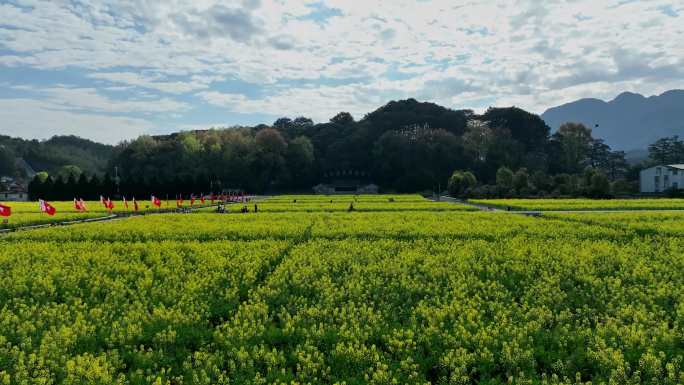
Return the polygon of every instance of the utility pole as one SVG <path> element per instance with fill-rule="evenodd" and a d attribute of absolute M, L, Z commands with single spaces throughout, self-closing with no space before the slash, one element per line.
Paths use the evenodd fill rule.
<path fill-rule="evenodd" d="M 117 189 L 117 195 L 120 194 L 120 180 L 118 174 L 118 166 L 115 166 L 115 181 Z"/>

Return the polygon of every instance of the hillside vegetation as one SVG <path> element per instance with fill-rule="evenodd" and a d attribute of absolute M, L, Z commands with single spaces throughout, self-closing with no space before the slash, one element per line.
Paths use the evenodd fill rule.
<path fill-rule="evenodd" d="M 114 147 L 94 142 L 73 136 L 56 136 L 45 141 L 27 140 L 5 136 L 0 136 L 0 174 L 11 176 L 25 176 L 25 169 L 16 164 L 16 158 L 22 158 L 36 172 L 45 171 L 56 176 L 64 166 L 76 166 L 79 170 L 92 174 L 101 174 L 106 172 L 108 163 L 114 154 Z"/>

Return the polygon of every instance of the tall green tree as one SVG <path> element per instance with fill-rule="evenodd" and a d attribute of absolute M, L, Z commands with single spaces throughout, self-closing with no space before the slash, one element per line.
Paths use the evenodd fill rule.
<path fill-rule="evenodd" d="M 611 189 L 610 182 L 607 177 L 604 173 L 597 169 L 588 169 L 585 175 L 586 181 L 586 186 L 587 195 L 594 198 L 600 198 L 609 197 Z"/>
<path fill-rule="evenodd" d="M 607 168 L 611 151 L 610 147 L 601 139 L 592 139 L 589 146 L 588 157 L 588 162 L 589 166 L 596 168 L 603 169 Z"/>
<path fill-rule="evenodd" d="M 286 159 L 291 179 L 291 185 L 297 188 L 310 188 L 313 184 L 313 179 L 315 161 L 314 148 L 310 140 L 304 136 L 300 136 L 291 141 L 287 147 Z"/>
<path fill-rule="evenodd" d="M 625 178 L 629 170 L 629 165 L 625 157 L 625 151 L 612 151 L 608 156 L 605 167 L 603 169 L 604 173 L 608 176 L 611 181 L 615 181 L 622 178 Z"/>
<path fill-rule="evenodd" d="M 499 190 L 503 193 L 510 193 L 514 186 L 514 174 L 512 170 L 507 167 L 500 167 L 496 173 L 496 185 Z"/>
<path fill-rule="evenodd" d="M 572 173 L 580 173 L 587 165 L 588 157 L 589 157 L 593 142 L 592 131 L 581 123 L 566 123 L 560 126 L 556 134 L 554 134 L 554 139 L 560 143 L 561 154 L 566 171 Z"/>
<path fill-rule="evenodd" d="M 546 124 L 539 116 L 515 107 L 508 108 L 489 108 L 481 118 L 492 128 L 506 129 L 510 132 L 511 138 L 522 144 L 527 152 L 543 151 L 544 146 L 549 137 L 550 129 Z"/>
<path fill-rule="evenodd" d="M 0 145 L 0 176 L 14 176 L 16 173 L 16 167 L 15 156 L 12 150 L 5 146 Z"/>
<path fill-rule="evenodd" d="M 260 130 L 256 135 L 255 139 L 257 154 L 257 165 L 258 185 L 260 189 L 270 189 L 278 187 L 283 178 L 286 164 L 285 157 L 287 149 L 287 143 L 281 134 L 275 129 L 268 128 Z"/>
<path fill-rule="evenodd" d="M 340 112 L 330 119 L 330 122 L 333 123 L 341 125 L 350 125 L 354 123 L 355 123 L 355 121 L 352 115 L 348 112 Z"/>
<path fill-rule="evenodd" d="M 657 164 L 675 164 L 684 162 L 684 142 L 677 136 L 662 138 L 650 145 L 648 149 L 649 153 L 649 158 Z"/>
<path fill-rule="evenodd" d="M 66 165 L 61 167 L 58 171 L 56 175 L 65 178 L 70 178 L 68 177 L 73 176 L 76 178 L 80 177 L 80 176 L 83 172 L 80 167 L 79 167 L 75 165 Z"/>
<path fill-rule="evenodd" d="M 513 187 L 519 195 L 527 195 L 529 188 L 529 180 L 530 178 L 528 172 L 524 167 L 515 172 L 513 179 Z"/>
<path fill-rule="evenodd" d="M 467 171 L 455 170 L 451 176 L 448 181 L 447 188 L 450 195 L 456 197 L 463 196 L 470 189 L 476 187 L 477 183 L 477 179 L 471 172 Z"/>

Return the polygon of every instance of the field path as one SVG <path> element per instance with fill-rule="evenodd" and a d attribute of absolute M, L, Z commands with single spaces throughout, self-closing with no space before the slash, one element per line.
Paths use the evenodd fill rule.
<path fill-rule="evenodd" d="M 177 208 L 162 208 L 158 210 L 151 210 L 143 212 L 121 212 L 114 214 L 98 217 L 64 221 L 59 221 L 28 225 L 11 228 L 0 229 L 0 234 L 44 228 L 59 226 L 68 226 L 77 224 L 97 222 L 103 222 L 126 219 L 131 217 L 135 217 L 147 215 L 165 214 L 172 213 L 186 213 L 201 209 L 204 209 L 218 206 L 218 204 L 207 204 L 191 207 L 185 207 L 181 209 Z M 254 196 L 250 199 L 250 203 L 262 201 L 271 196 Z M 233 205 L 241 202 L 228 202 L 225 204 Z"/>
<path fill-rule="evenodd" d="M 473 207 L 478 209 L 482 211 L 499 211 L 504 212 L 506 211 L 499 208 L 497 208 L 479 204 L 472 203 L 467 201 L 451 197 L 446 196 L 442 196 L 438 198 L 432 197 L 426 199 L 428 199 L 437 202 L 446 202 L 463 205 Z"/>
<path fill-rule="evenodd" d="M 137 213 L 133 212 L 123 213 L 119 213 L 98 217 L 64 221 L 57 221 L 31 225 L 21 226 L 12 228 L 0 229 L 0 234 L 44 228 L 60 226 L 68 226 L 78 224 L 97 222 L 104 222 L 148 215 L 152 215 L 174 213 L 179 213 L 179 209 L 175 208 L 176 209 L 163 209 Z M 216 204 L 212 205 L 211 204 L 185 209 L 190 212 L 195 210 L 217 206 Z"/>
<path fill-rule="evenodd" d="M 488 211 L 503 212 L 515 214 L 519 214 L 529 216 L 540 216 L 545 213 L 616 213 L 639 212 L 684 212 L 684 209 L 603 209 L 589 209 L 567 210 L 518 210 L 514 209 L 508 210 L 498 207 L 474 203 L 459 199 L 446 196 L 441 196 L 439 199 L 435 198 L 427 198 L 431 200 L 447 202 L 464 205 L 476 208 L 482 211 Z"/>
<path fill-rule="evenodd" d="M 442 196 L 438 198 L 432 197 L 425 198 L 436 202 L 445 202 L 473 207 L 485 212 L 501 212 L 528 216 L 539 217 L 546 213 L 564 214 L 583 213 L 616 213 L 639 212 L 684 212 L 684 209 L 607 209 L 561 210 L 506 210 L 502 208 L 469 202 L 464 200 L 446 196 Z M 78 224 L 97 222 L 103 222 L 126 219 L 127 218 L 148 215 L 175 213 L 188 213 L 197 210 L 215 207 L 219 204 L 210 204 L 189 208 L 189 207 L 181 209 L 175 208 L 165 208 L 158 210 L 136 213 L 132 212 L 124 213 L 118 213 L 99 217 L 65 221 L 58 221 L 31 225 L 21 226 L 13 228 L 0 229 L 0 235 L 7 233 L 59 226 L 68 226 Z M 255 196 L 251 198 L 250 202 L 259 202 L 271 196 Z M 227 202 L 231 206 L 240 202 Z"/>

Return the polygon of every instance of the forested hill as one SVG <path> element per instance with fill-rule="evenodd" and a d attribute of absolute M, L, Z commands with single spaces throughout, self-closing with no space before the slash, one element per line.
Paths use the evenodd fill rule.
<path fill-rule="evenodd" d="M 470 171 L 483 189 L 500 182 L 500 170 L 504 168 L 517 174 L 515 190 L 524 195 L 527 191 L 572 193 L 595 173 L 600 173 L 612 183 L 635 180 L 637 167 L 629 167 L 622 151 L 614 151 L 589 128 L 581 124 L 566 124 L 553 133 L 541 117 L 518 108 L 490 108 L 481 115 L 469 110 L 453 110 L 431 103 L 408 99 L 391 102 L 357 120 L 348 112 L 340 112 L 327 122 L 317 124 L 305 117 L 281 118 L 269 125 L 264 124 L 253 127 L 216 128 L 157 136 L 143 136 L 112 147 L 73 137 L 56 137 L 44 142 L 0 138 L 5 150 L 25 159 L 37 171 L 47 170 L 53 178 L 46 183 L 75 183 L 92 185 L 91 193 L 134 193 L 138 195 L 151 192 L 168 194 L 216 191 L 223 189 L 241 189 L 252 192 L 310 191 L 318 183 L 349 181 L 378 184 L 382 189 L 403 192 L 430 191 L 446 185 L 455 170 Z M 115 190 L 112 184 L 115 167 L 122 180 Z M 72 173 L 65 165 L 73 165 L 86 173 Z M 667 157 L 684 161 L 684 151 Z M 92 174 L 99 176 L 90 181 Z"/>
<path fill-rule="evenodd" d="M 315 124 L 308 118 L 282 118 L 270 125 L 188 132 L 156 137 L 144 136 L 120 145 L 111 164 L 118 166 L 120 175 L 131 185 L 168 186 L 166 192 L 194 189 L 240 188 L 250 191 L 309 191 L 313 185 L 342 179 L 373 182 L 384 188 L 400 191 L 420 191 L 436 189 L 438 185 L 444 186 L 454 170 L 471 170 L 481 183 L 494 183 L 499 169 L 505 167 L 534 175 L 540 181 L 558 174 L 580 174 L 590 165 L 617 179 L 626 172 L 622 154 L 610 152 L 610 148 L 592 136 L 590 130 L 580 125 L 569 126 L 554 135 L 540 117 L 517 108 L 492 108 L 480 115 L 468 110 L 453 110 L 434 104 L 409 99 L 389 103 L 357 120 L 349 113 L 341 112 L 324 123 Z"/>
<path fill-rule="evenodd" d="M 23 159 L 35 172 L 46 171 L 52 175 L 59 173 L 64 166 L 75 166 L 82 171 L 91 174 L 106 172 L 106 168 L 113 155 L 114 147 L 73 136 L 56 136 L 48 140 L 41 141 L 35 140 L 27 140 L 5 136 L 0 136 L 0 174 L 4 175 L 21 177 L 26 169 L 16 160 Z"/>

